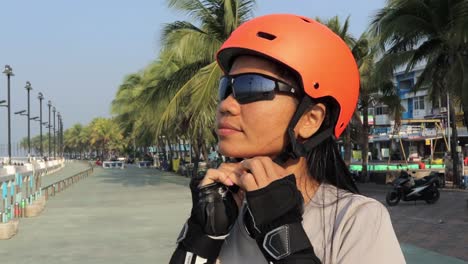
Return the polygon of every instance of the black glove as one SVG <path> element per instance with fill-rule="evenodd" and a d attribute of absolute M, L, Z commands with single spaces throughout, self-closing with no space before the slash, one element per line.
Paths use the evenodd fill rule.
<path fill-rule="evenodd" d="M 192 210 L 192 217 L 202 228 L 206 235 L 213 236 L 222 236 L 227 235 L 237 219 L 238 213 L 238 207 L 231 193 L 226 186 L 219 183 L 214 183 L 201 187 L 200 188 L 191 186 L 192 192 L 192 196 L 195 196 L 198 192 L 198 201 L 193 201 L 194 206 Z"/>
<path fill-rule="evenodd" d="M 170 263 L 173 264 L 185 263 L 187 257 L 191 258 L 196 258 L 208 261 L 205 263 L 214 263 L 219 254 L 225 237 L 229 232 L 236 220 L 238 213 L 238 209 L 234 199 L 230 191 L 228 191 L 227 187 L 219 183 L 210 184 L 199 188 L 200 179 L 192 179 L 190 183 L 190 187 L 192 194 L 192 206 L 191 215 L 185 224 L 177 240 L 178 246 L 171 259 Z"/>
<path fill-rule="evenodd" d="M 246 227 L 252 237 L 256 240 L 259 247 L 268 261 L 275 263 L 321 263 L 315 254 L 312 246 L 302 226 L 303 200 L 301 193 L 297 188 L 294 174 L 288 176 L 270 183 L 267 187 L 246 193 L 248 209 L 244 217 Z"/>

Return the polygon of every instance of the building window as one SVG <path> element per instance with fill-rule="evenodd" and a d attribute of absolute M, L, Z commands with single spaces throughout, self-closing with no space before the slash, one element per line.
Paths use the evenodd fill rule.
<path fill-rule="evenodd" d="M 388 113 L 388 107 L 386 106 L 377 106 L 375 109 L 375 114 L 378 115 L 387 115 Z"/>
<path fill-rule="evenodd" d="M 433 108 L 442 108 L 447 107 L 447 99 L 443 97 L 438 97 L 440 98 L 435 98 L 432 103 L 433 103 Z"/>
<path fill-rule="evenodd" d="M 423 110 L 425 109 L 424 100 L 424 96 L 419 96 L 414 98 L 414 109 L 417 110 Z"/>

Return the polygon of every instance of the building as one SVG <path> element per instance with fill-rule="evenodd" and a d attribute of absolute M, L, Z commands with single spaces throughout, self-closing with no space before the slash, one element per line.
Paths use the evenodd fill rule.
<path fill-rule="evenodd" d="M 425 65 L 420 65 L 410 72 L 406 74 L 404 69 L 396 71 L 394 77 L 394 82 L 398 92 L 404 110 L 401 117 L 402 119 L 400 130 L 395 130 L 394 122 L 393 118 L 389 115 L 389 110 L 387 106 L 379 103 L 375 104 L 369 111 L 369 116 L 371 131 L 369 138 L 369 149 L 372 154 L 372 160 L 388 160 L 389 156 L 392 160 L 402 160 L 417 161 L 422 159 L 433 160 L 444 157 L 450 139 L 446 136 L 449 135 L 447 115 L 448 117 L 447 97 L 442 97 L 431 100 L 428 88 L 413 91 L 414 86 L 423 70 Z M 468 134 L 466 126 L 463 119 L 463 113 L 461 109 L 461 105 L 455 105 L 456 113 L 457 130 L 459 134 L 459 146 L 463 147 L 465 152 L 465 156 L 468 156 Z M 400 151 L 403 147 L 404 152 Z"/>

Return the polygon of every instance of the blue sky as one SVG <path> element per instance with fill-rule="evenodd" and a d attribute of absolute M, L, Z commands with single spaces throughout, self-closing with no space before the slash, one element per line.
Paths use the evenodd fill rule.
<path fill-rule="evenodd" d="M 31 94 L 31 116 L 39 115 L 38 92 L 42 92 L 63 115 L 66 129 L 76 123 L 86 124 L 94 118 L 99 116 L 110 117 L 110 104 L 119 85 L 125 75 L 139 71 L 156 58 L 159 50 L 159 35 L 163 24 L 178 20 L 188 20 L 187 16 L 168 8 L 165 0 L 82 0 L 78 1 L 52 0 L 37 1 L 33 0 L 0 0 L 0 15 L 2 23 L 0 34 L 0 66 L 2 70 L 5 64 L 10 64 L 13 68 L 15 75 L 12 79 L 12 112 L 27 108 L 25 84 L 29 80 L 34 88 Z M 345 18 L 351 16 L 351 32 L 358 37 L 365 29 L 376 10 L 384 6 L 385 0 L 331 0 L 325 1 L 303 0 L 258 0 L 255 15 L 261 15 L 271 13 L 293 13 L 307 16 L 328 18 L 335 15 Z M 22 116 L 12 116 L 12 141 L 18 141 L 27 134 L 26 118 Z M 0 108 L 0 155 L 7 141 L 6 108 Z M 0 78 L 0 100 L 6 99 L 6 79 L 3 74 Z M 38 122 L 32 122 L 31 135 L 39 134 Z M 48 113 L 45 106 L 43 112 Z"/>

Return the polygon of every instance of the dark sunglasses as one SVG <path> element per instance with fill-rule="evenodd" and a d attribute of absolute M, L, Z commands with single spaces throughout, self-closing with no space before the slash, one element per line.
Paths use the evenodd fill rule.
<path fill-rule="evenodd" d="M 219 100 L 222 101 L 232 94 L 235 99 L 241 104 L 244 104 L 262 100 L 273 100 L 276 92 L 280 92 L 289 93 L 299 97 L 298 92 L 300 91 L 288 84 L 269 76 L 257 73 L 243 73 L 245 74 L 233 75 L 234 76 L 226 75 L 220 79 L 219 90 Z"/>

